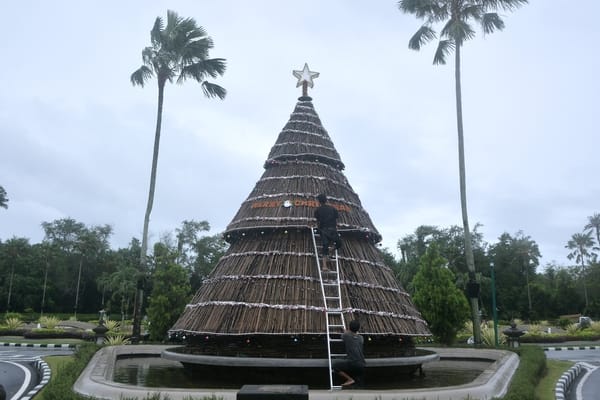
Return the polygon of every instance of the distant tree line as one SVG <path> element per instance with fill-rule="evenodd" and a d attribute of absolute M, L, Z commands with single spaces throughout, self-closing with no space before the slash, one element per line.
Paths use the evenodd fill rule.
<path fill-rule="evenodd" d="M 220 235 L 208 235 L 211 226 L 205 221 L 185 221 L 172 232 L 163 234 L 149 256 L 149 269 L 144 276 L 139 276 L 140 241 L 133 237 L 128 246 L 112 250 L 109 243 L 113 231 L 110 225 L 89 226 L 70 218 L 41 223 L 45 234 L 42 243 L 31 244 L 29 239 L 16 237 L 0 242 L 0 312 L 30 312 L 48 314 L 97 314 L 104 309 L 112 319 L 127 320 L 132 317 L 137 286 L 142 279 L 147 289 L 146 312 L 151 322 L 160 327 L 150 330 L 157 339 L 161 339 L 187 302 L 226 250 L 227 245 Z"/>
<path fill-rule="evenodd" d="M 481 284 L 479 299 L 482 318 L 492 319 L 492 285 L 491 272 L 494 267 L 498 317 L 504 320 L 520 319 L 534 321 L 557 318 L 562 315 L 582 314 L 600 317 L 600 263 L 598 257 L 600 253 L 600 214 L 591 215 L 581 233 L 575 233 L 565 243 L 566 255 L 576 263 L 570 266 L 561 266 L 550 263 L 539 269 L 541 254 L 536 241 L 520 231 L 514 234 L 503 233 L 494 244 L 485 242 L 476 224 L 471 239 L 478 279 Z M 387 250 L 383 250 L 387 261 L 394 268 L 397 278 L 417 300 L 421 294 L 415 278 L 424 268 L 431 269 L 432 264 L 451 272 L 454 285 L 466 295 L 469 271 L 465 261 L 462 228 L 457 226 L 446 228 L 424 225 L 418 227 L 413 233 L 398 240 L 399 260 Z M 426 254 L 433 246 L 434 254 Z M 444 261 L 439 263 L 438 256 Z"/>

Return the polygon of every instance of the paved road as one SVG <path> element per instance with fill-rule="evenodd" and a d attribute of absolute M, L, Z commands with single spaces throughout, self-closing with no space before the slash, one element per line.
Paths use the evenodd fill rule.
<path fill-rule="evenodd" d="M 4 387 L 7 395 L 6 400 L 16 400 L 33 388 L 38 382 L 39 377 L 33 366 L 33 362 L 42 357 L 50 355 L 68 355 L 73 353 L 73 350 L 65 349 L 49 349 L 37 348 L 15 347 L 0 347 L 0 382 Z"/>
<path fill-rule="evenodd" d="M 598 393 L 600 393 L 600 350 L 597 349 L 593 350 L 562 350 L 558 351 L 554 350 L 545 352 L 548 359 L 568 360 L 583 363 L 588 372 L 581 374 L 579 379 L 575 382 L 569 393 L 569 398 L 575 400 L 596 400 L 599 398 Z"/>

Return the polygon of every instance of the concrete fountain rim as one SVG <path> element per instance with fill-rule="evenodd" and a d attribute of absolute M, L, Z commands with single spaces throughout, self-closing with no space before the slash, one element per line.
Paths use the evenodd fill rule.
<path fill-rule="evenodd" d="M 426 400 L 454 400 L 468 397 L 477 398 L 503 397 L 519 364 L 519 358 L 514 352 L 506 350 L 458 348 L 426 348 L 439 354 L 442 359 L 477 360 L 486 361 L 495 360 L 475 380 L 467 384 L 430 389 L 382 390 L 360 390 L 336 391 L 333 398 L 331 390 L 310 390 L 310 400 L 371 400 L 374 395 L 381 400 L 415 399 Z M 191 397 L 197 398 L 216 396 L 226 400 L 236 400 L 238 390 L 146 388 L 112 382 L 117 356 L 130 355 L 138 355 L 143 356 L 156 355 L 173 346 L 159 345 L 127 345 L 125 346 L 110 346 L 100 349 L 94 356 L 73 386 L 74 391 L 85 396 L 101 399 L 120 399 L 124 397 L 134 397 L 143 398 L 149 394 L 155 393 L 168 394 L 172 400 L 181 400 Z"/>

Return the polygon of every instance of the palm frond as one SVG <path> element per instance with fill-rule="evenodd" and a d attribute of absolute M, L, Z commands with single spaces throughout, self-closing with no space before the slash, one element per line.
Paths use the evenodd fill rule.
<path fill-rule="evenodd" d="M 468 40 L 472 39 L 475 35 L 475 31 L 470 24 L 465 21 L 461 20 L 449 20 L 440 33 L 440 37 L 446 37 L 452 39 L 455 43 L 459 45 Z"/>
<path fill-rule="evenodd" d="M 417 31 L 411 38 L 409 41 L 409 48 L 413 50 L 420 50 L 421 46 L 436 38 L 436 33 L 431 27 L 427 25 L 422 25 Z"/>
<path fill-rule="evenodd" d="M 481 4 L 472 4 L 474 5 L 469 5 L 464 7 L 461 12 L 462 19 L 465 20 L 471 19 L 471 18 L 478 21 L 481 19 L 483 14 L 483 10 Z"/>
<path fill-rule="evenodd" d="M 503 21 L 497 13 L 487 13 L 482 16 L 481 23 L 484 34 L 491 34 L 496 30 L 500 30 L 504 29 L 505 25 Z"/>
<path fill-rule="evenodd" d="M 502 9 L 507 11 L 511 11 L 517 9 L 523 5 L 528 4 L 528 0 L 481 0 L 481 4 L 484 10 L 495 10 Z"/>
<path fill-rule="evenodd" d="M 433 64 L 435 65 L 446 64 L 446 56 L 450 54 L 453 49 L 454 51 L 455 44 L 452 39 L 448 39 L 444 40 L 440 40 L 434 56 Z"/>
<path fill-rule="evenodd" d="M 215 78 L 220 75 L 223 75 L 226 69 L 226 60 L 221 58 L 214 58 L 216 59 L 201 60 L 189 65 L 183 67 L 176 83 L 181 83 L 188 78 L 192 78 L 199 82 L 201 82 L 210 76 L 210 77 Z"/>
<path fill-rule="evenodd" d="M 151 66 L 153 65 L 153 61 L 155 58 L 157 53 L 153 47 L 147 47 L 143 49 L 142 53 L 142 57 L 144 65 Z"/>
<path fill-rule="evenodd" d="M 216 84 L 211 83 L 203 80 L 202 85 L 203 91 L 205 96 L 209 98 L 213 98 L 217 97 L 222 100 L 225 98 L 227 91 L 222 87 Z"/>
<path fill-rule="evenodd" d="M 158 47 L 160 44 L 162 40 L 162 32 L 164 28 L 164 26 L 163 21 L 161 17 L 157 17 L 150 33 L 151 33 L 151 42 L 153 46 Z"/>
<path fill-rule="evenodd" d="M 193 62 L 198 59 L 207 59 L 209 55 L 209 50 L 213 47 L 213 43 L 211 38 L 205 35 L 203 38 L 189 42 L 181 49 L 180 53 L 184 64 L 188 64 Z"/>
<path fill-rule="evenodd" d="M 432 22 L 446 19 L 448 16 L 447 5 L 436 0 L 400 0 L 398 3 L 398 7 L 403 13 L 414 14 L 417 18 L 426 20 Z"/>
<path fill-rule="evenodd" d="M 153 73 L 151 69 L 144 65 L 145 66 L 142 66 L 137 70 L 133 72 L 130 78 L 131 83 L 135 86 L 136 85 L 143 87 L 146 81 L 152 77 Z"/>

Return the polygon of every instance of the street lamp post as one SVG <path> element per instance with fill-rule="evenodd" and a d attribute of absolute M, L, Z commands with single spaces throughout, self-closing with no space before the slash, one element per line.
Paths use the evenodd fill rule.
<path fill-rule="evenodd" d="M 494 327 L 494 339 L 495 347 L 498 347 L 499 343 L 498 332 L 498 321 L 497 314 L 496 297 L 495 276 L 494 261 L 490 262 L 491 276 L 492 298 L 493 323 Z"/>

